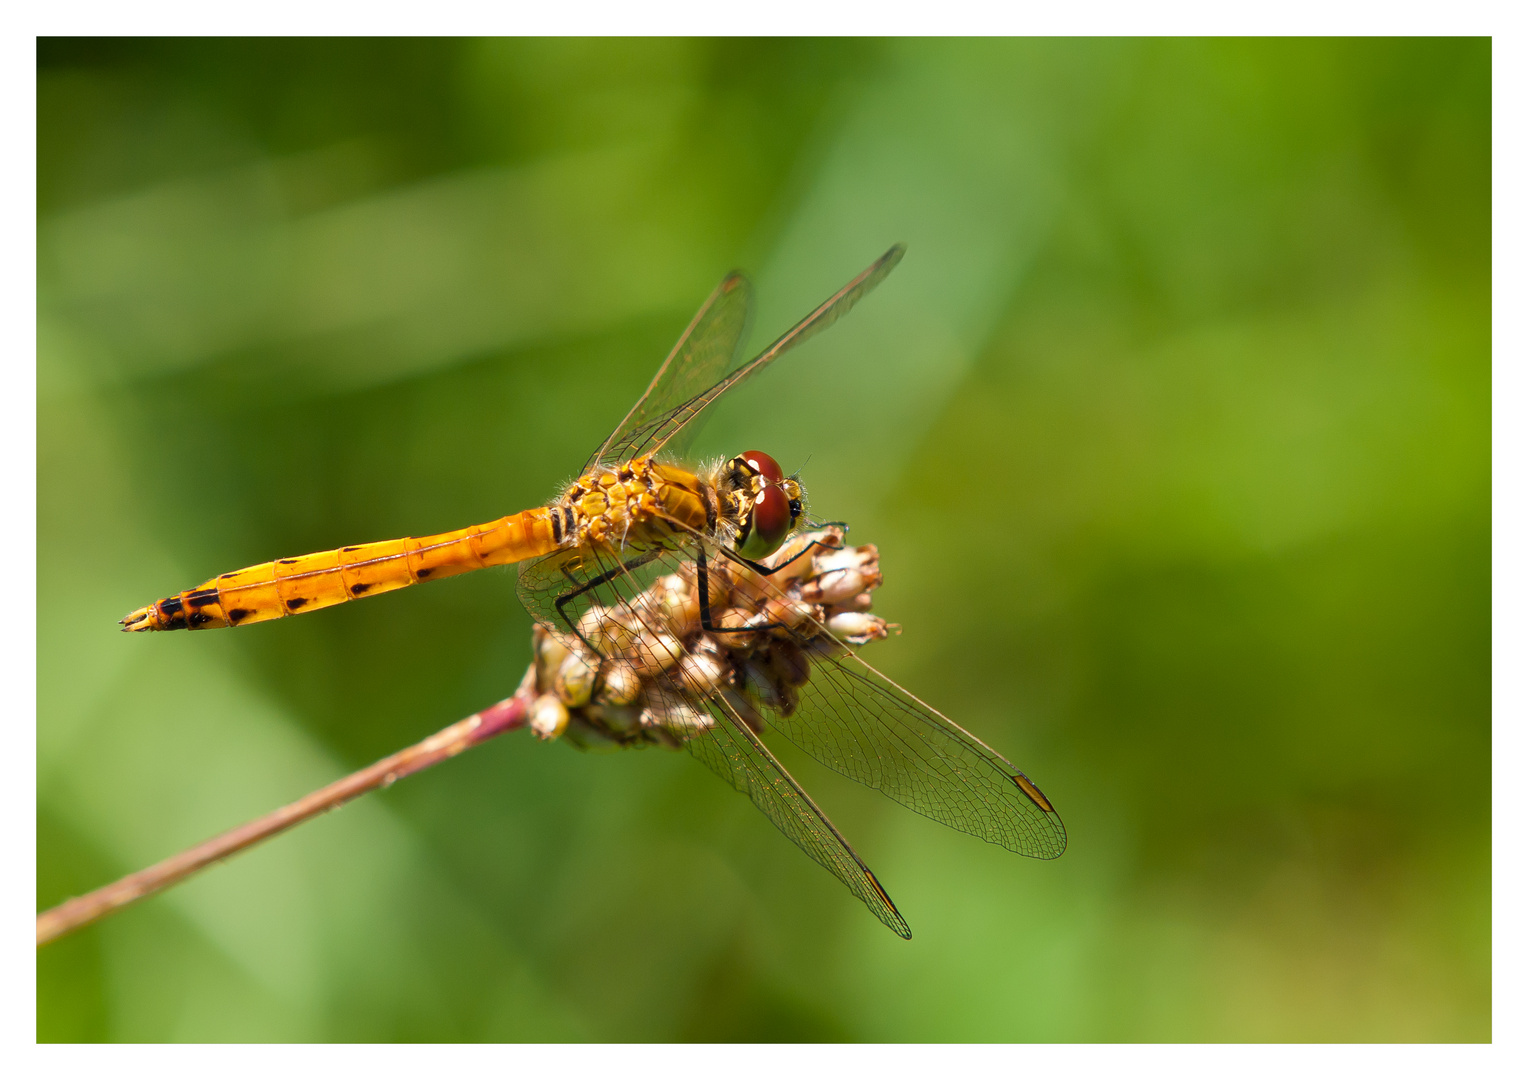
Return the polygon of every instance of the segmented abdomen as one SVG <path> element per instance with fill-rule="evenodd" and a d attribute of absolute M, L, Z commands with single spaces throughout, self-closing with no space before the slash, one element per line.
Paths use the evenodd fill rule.
<path fill-rule="evenodd" d="M 548 553 L 559 546 L 550 508 L 542 507 L 455 532 L 365 544 L 269 562 L 220 575 L 196 587 L 133 612 L 122 621 L 124 630 L 139 631 L 212 628 L 243 625 L 330 607 L 358 597 L 375 595 L 410 585 L 496 565 L 507 565 Z"/>

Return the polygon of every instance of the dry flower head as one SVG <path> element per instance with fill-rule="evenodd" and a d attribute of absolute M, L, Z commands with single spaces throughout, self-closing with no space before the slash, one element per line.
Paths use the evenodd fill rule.
<path fill-rule="evenodd" d="M 582 749 L 661 745 L 675 748 L 716 722 L 709 703 L 718 697 L 757 733 L 764 729 L 763 709 L 791 715 L 797 708 L 799 691 L 811 678 L 813 659 L 854 648 L 900 629 L 870 612 L 873 591 L 882 582 L 875 545 L 845 547 L 842 527 L 830 526 L 796 535 L 763 563 L 772 571 L 768 578 L 725 558 L 708 560 L 705 579 L 713 630 L 703 627 L 695 564 L 658 578 L 628 604 L 590 607 L 578 621 L 578 635 L 554 635 L 538 624 L 533 632 L 535 698 L 530 710 L 530 726 L 543 740 L 564 737 Z"/>

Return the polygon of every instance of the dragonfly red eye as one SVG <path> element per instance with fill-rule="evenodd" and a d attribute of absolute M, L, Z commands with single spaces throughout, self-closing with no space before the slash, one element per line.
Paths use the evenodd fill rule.
<path fill-rule="evenodd" d="M 754 504 L 751 514 L 749 531 L 739 550 L 744 557 L 752 559 L 763 558 L 775 551 L 788 535 L 794 522 L 789 498 L 782 489 L 783 473 L 778 463 L 769 455 L 759 451 L 749 451 L 739 456 L 758 473 L 767 485 Z"/>
<path fill-rule="evenodd" d="M 770 485 L 778 485 L 784 478 L 783 472 L 777 461 L 771 456 L 761 451 L 747 451 L 739 456 L 755 469 Z"/>

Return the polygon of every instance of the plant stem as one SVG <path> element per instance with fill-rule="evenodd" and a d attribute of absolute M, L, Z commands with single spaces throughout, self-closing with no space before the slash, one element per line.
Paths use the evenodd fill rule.
<path fill-rule="evenodd" d="M 69 900 L 36 916 L 38 947 L 178 883 L 211 864 L 227 858 L 370 791 L 390 786 L 395 781 L 441 762 L 495 736 L 525 725 L 529 702 L 534 696 L 534 685 L 524 684 L 514 696 L 456 723 L 403 750 L 274 811 L 83 896 Z"/>

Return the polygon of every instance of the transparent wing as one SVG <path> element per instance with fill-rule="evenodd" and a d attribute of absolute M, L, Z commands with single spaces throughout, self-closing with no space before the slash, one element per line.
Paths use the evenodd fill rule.
<path fill-rule="evenodd" d="M 845 647 L 838 655 L 814 658 L 810 680 L 800 691 L 800 703 L 790 715 L 766 710 L 767 723 L 818 761 L 937 821 L 1026 856 L 1049 860 L 1063 853 L 1068 839 L 1061 819 L 1041 791 L 1013 765 L 974 736 L 897 685 Z"/>
<path fill-rule="evenodd" d="M 586 463 L 584 473 L 598 463 L 619 464 L 636 455 L 626 450 L 678 408 L 712 385 L 735 366 L 751 315 L 751 286 L 739 273 L 733 273 L 724 278 L 693 318 L 643 394 L 625 418 Z"/>
<path fill-rule="evenodd" d="M 743 793 L 800 849 L 839 878 L 881 921 L 904 939 L 911 939 L 911 930 L 875 877 L 824 814 L 739 717 L 721 700 L 712 700 L 711 710 L 715 723 L 684 743 L 691 753 L 739 791 Z"/>
<path fill-rule="evenodd" d="M 604 656 L 614 659 L 631 659 L 620 641 L 607 635 L 595 641 L 593 632 L 625 623 L 630 630 L 651 636 L 668 633 L 667 617 L 662 608 L 651 603 L 650 587 L 659 577 L 694 566 L 699 539 L 678 536 L 661 543 L 629 543 L 619 550 L 600 547 L 565 549 L 520 565 L 517 589 L 521 600 L 534 619 L 573 648 L 580 634 Z M 596 621 L 585 618 L 596 605 L 604 611 Z"/>
<path fill-rule="evenodd" d="M 666 448 L 674 452 L 682 451 L 698 429 L 693 421 L 714 401 L 788 351 L 835 323 L 889 274 L 901 259 L 906 249 L 899 243 L 753 359 L 710 384 L 697 377 L 668 374 L 689 338 L 695 337 L 709 310 L 719 302 L 726 280 L 707 303 L 662 368 L 644 398 L 591 461 L 616 463 Z M 726 370 L 725 366 L 707 368 L 707 380 Z M 694 386 L 687 397 L 677 397 L 681 386 Z M 670 378 L 671 382 L 658 395 L 659 382 Z M 700 360 L 689 362 L 699 370 Z M 642 422 L 633 422 L 639 412 Z"/>

